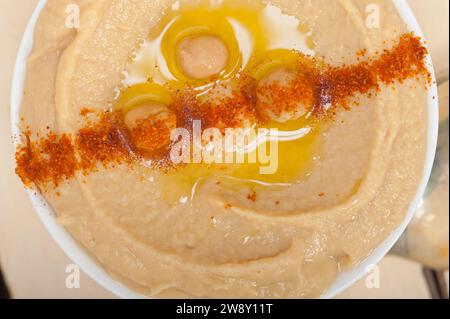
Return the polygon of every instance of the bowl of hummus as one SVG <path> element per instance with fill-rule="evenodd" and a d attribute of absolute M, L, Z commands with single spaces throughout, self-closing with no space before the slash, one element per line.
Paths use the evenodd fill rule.
<path fill-rule="evenodd" d="M 307 1 L 300 0 L 146 1 L 120 0 L 41 0 L 26 30 L 19 52 L 13 80 L 11 110 L 18 173 L 44 225 L 68 256 L 97 282 L 121 298 L 163 297 L 210 298 L 331 298 L 358 280 L 389 251 L 413 216 L 427 184 L 435 154 L 438 121 L 437 92 L 430 56 L 418 25 L 406 1 L 365 0 Z"/>

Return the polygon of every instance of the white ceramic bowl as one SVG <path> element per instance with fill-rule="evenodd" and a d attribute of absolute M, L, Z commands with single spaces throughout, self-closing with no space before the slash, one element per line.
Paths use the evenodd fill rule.
<path fill-rule="evenodd" d="M 430 88 L 428 94 L 428 134 L 427 153 L 423 176 L 415 197 L 410 206 L 403 222 L 387 239 L 374 250 L 368 258 L 357 267 L 347 272 L 340 274 L 336 281 L 322 297 L 327 298 L 332 298 L 350 286 L 363 276 L 371 266 L 378 263 L 389 251 L 401 235 L 412 218 L 420 203 L 430 176 L 435 154 L 438 130 L 438 100 L 432 98 L 438 96 L 437 88 L 434 83 Z M 71 236 L 65 229 L 56 223 L 55 215 L 43 197 L 27 189 L 28 194 L 37 213 L 50 234 L 70 259 L 99 284 L 119 297 L 124 298 L 144 298 L 146 297 L 132 290 L 109 275 Z M 40 0 L 30 20 L 23 37 L 17 57 L 13 79 L 11 97 L 11 120 L 13 136 L 19 136 L 19 111 L 21 106 L 26 67 L 26 60 L 31 51 L 33 42 L 33 33 L 36 22 L 47 0 Z M 409 27 L 416 35 L 424 36 L 413 13 L 406 0 L 393 0 L 394 3 L 402 17 Z M 427 62 L 434 79 L 434 74 L 431 57 L 427 57 Z"/>

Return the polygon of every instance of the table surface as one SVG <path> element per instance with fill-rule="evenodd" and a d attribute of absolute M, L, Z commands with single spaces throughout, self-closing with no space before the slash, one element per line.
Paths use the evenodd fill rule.
<path fill-rule="evenodd" d="M 0 42 L 2 46 L 0 53 L 0 121 L 0 149 L 2 150 L 0 158 L 0 235 L 0 263 L 13 297 L 18 298 L 115 298 L 112 294 L 101 287 L 86 275 L 81 273 L 80 289 L 67 289 L 65 285 L 66 275 L 66 266 L 72 263 L 48 234 L 35 213 L 18 179 L 14 174 L 15 165 L 10 133 L 9 108 L 9 99 L 10 83 L 16 54 L 24 28 L 38 0 L 0 0 Z M 386 257 L 380 264 L 380 289 L 368 289 L 364 278 L 338 297 L 340 298 L 428 298 L 429 294 L 419 265 L 396 257 Z M 448 76 L 449 0 L 409 0 L 423 28 L 431 49 L 438 77 Z"/>

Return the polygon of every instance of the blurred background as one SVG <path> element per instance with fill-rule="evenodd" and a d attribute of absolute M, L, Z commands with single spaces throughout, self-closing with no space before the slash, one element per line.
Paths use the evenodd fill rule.
<path fill-rule="evenodd" d="M 115 298 L 112 294 L 105 290 L 88 277 L 82 273 L 79 289 L 69 289 L 65 287 L 66 268 L 71 262 L 51 238 L 38 218 L 14 173 L 15 166 L 11 141 L 9 110 L 10 84 L 16 55 L 22 34 L 34 8 L 39 0 L 0 0 L 0 42 L 2 46 L 0 53 L 0 241 L 0 298 Z M 426 195 L 415 219 L 391 253 L 381 261 L 378 268 L 342 294 L 338 298 L 448 298 L 449 228 L 449 141 L 448 137 L 449 127 L 449 90 L 448 81 L 449 59 L 449 0 L 409 0 L 426 36 L 434 62 L 439 86 L 441 114 L 439 147 L 434 170 Z"/>

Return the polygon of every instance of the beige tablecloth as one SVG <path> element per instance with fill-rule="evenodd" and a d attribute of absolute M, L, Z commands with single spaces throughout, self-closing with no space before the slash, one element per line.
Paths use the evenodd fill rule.
<path fill-rule="evenodd" d="M 10 83 L 15 57 L 23 30 L 38 0 L 0 0 L 0 41 L 1 45 L 0 56 L 0 192 L 0 262 L 13 297 L 20 298 L 110 298 L 114 297 L 85 275 L 81 275 L 81 289 L 67 289 L 65 285 L 66 274 L 65 269 L 71 262 L 50 237 L 40 222 L 14 173 L 13 149 L 11 143 L 9 113 L 9 97 Z M 370 297 L 402 298 L 400 297 L 427 298 L 428 294 L 419 265 L 396 258 L 388 257 L 381 264 L 381 289 L 368 289 L 362 281 L 344 293 L 341 297 L 357 298 Z M 440 77 L 444 77 L 448 72 L 448 22 L 449 0 L 411 0 L 431 46 L 434 61 Z"/>

